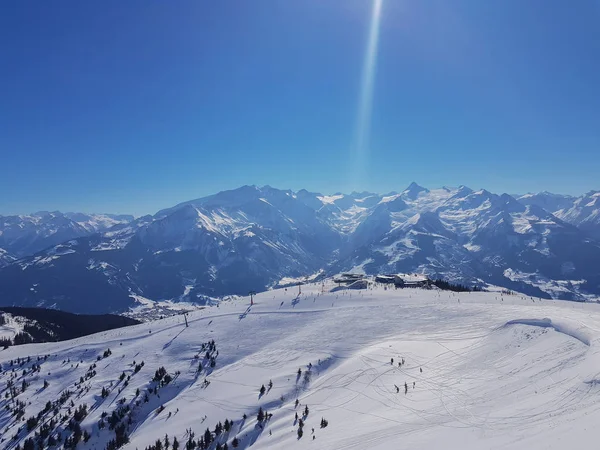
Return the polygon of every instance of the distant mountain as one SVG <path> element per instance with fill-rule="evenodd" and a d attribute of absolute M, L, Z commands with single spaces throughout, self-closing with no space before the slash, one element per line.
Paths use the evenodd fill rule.
<path fill-rule="evenodd" d="M 570 196 L 545 192 L 537 194 L 527 194 L 518 198 L 519 202 L 528 205 L 535 205 L 542 208 L 556 216 L 558 218 L 577 227 L 600 240 L 600 191 L 591 191 L 586 194 L 579 197 Z"/>
<path fill-rule="evenodd" d="M 202 303 L 208 298 L 266 289 L 284 278 L 292 279 L 320 272 L 322 277 L 344 271 L 363 271 L 367 273 L 420 272 L 464 284 L 483 286 L 493 284 L 539 296 L 581 300 L 600 295 L 600 242 L 594 236 L 597 192 L 576 199 L 546 193 L 515 198 L 507 194 L 498 195 L 485 190 L 474 191 L 466 186 L 428 189 L 412 183 L 405 190 L 382 195 L 369 192 L 327 195 L 303 190 L 296 192 L 268 187 L 246 186 L 184 203 L 132 221 L 127 217 L 107 230 L 62 241 L 0 269 L 0 302 L 7 304 L 50 307 L 79 312 L 125 311 L 141 297 L 156 300 L 183 300 Z M 74 226 L 83 228 L 82 222 L 65 217 Z"/>
<path fill-rule="evenodd" d="M 113 226 L 125 224 L 133 220 L 133 216 L 119 216 L 103 214 L 62 213 L 57 211 L 51 212 L 42 211 L 29 215 L 0 216 L 0 248 L 14 257 L 21 257 L 28 256 L 54 245 L 70 240 L 107 230 Z"/>
<path fill-rule="evenodd" d="M 134 217 L 130 215 L 100 214 L 91 214 L 67 212 L 63 215 L 76 222 L 91 233 L 107 230 L 117 225 L 122 225 L 133 221 Z"/>
<path fill-rule="evenodd" d="M 559 218 L 578 227 L 583 230 L 600 239 L 600 191 L 590 191 L 590 192 L 576 199 L 570 207 L 566 207 L 554 213 Z"/>
<path fill-rule="evenodd" d="M 577 199 L 578 198 L 572 196 L 552 193 L 544 191 L 536 194 L 527 194 L 517 197 L 517 200 L 521 203 L 527 206 L 537 206 L 549 212 L 554 213 L 560 210 L 568 209 L 572 207 Z"/>

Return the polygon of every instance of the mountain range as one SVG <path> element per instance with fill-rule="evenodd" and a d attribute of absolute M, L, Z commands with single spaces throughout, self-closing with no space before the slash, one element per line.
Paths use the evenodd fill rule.
<path fill-rule="evenodd" d="M 210 298 L 257 291 L 308 277 L 326 276 L 346 271 L 374 273 L 418 272 L 455 282 L 476 286 L 496 285 L 539 297 L 590 301 L 600 294 L 600 192 L 591 192 L 579 197 L 546 193 L 513 196 L 465 187 L 428 189 L 412 183 L 404 191 L 378 194 L 368 192 L 328 195 L 301 190 L 296 192 L 268 187 L 248 186 L 189 201 L 144 217 L 45 212 L 24 216 L 0 216 L 0 305 L 39 306 L 89 313 L 121 312 L 135 305 L 138 298 L 204 303 Z"/>

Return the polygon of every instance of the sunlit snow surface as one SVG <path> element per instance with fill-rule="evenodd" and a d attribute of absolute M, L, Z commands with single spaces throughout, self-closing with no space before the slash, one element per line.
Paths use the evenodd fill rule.
<path fill-rule="evenodd" d="M 10 440 L 19 425 L 6 409 L 5 392 L 9 360 L 19 357 L 50 355 L 37 374 L 24 376 L 31 386 L 16 398 L 28 402 L 25 418 L 35 414 L 67 388 L 77 392 L 75 384 L 95 362 L 97 374 L 83 384 L 90 389 L 72 397 L 76 406 L 85 402 L 91 411 L 81 424 L 93 435 L 88 443 L 80 443 L 77 448 L 103 448 L 114 433 L 96 427 L 104 410 L 110 415 L 121 398 L 133 406 L 136 388 L 146 391 L 157 368 L 164 366 L 170 374 L 182 373 L 139 408 L 133 407 L 129 449 L 142 449 L 168 434 L 184 443 L 186 430 L 192 428 L 197 436 L 227 418 L 235 421 L 232 431 L 220 437 L 222 442 L 240 439 L 240 448 L 267 449 L 502 449 L 596 448 L 600 432 L 597 424 L 600 419 L 600 305 L 534 299 L 523 296 L 494 293 L 453 293 L 441 291 L 383 289 L 328 293 L 334 284 L 303 285 L 300 297 L 296 287 L 256 294 L 252 308 L 247 298 L 231 300 L 188 314 L 189 329 L 181 315 L 60 343 L 34 344 L 1 350 L 0 401 L 0 448 L 14 448 Z M 219 352 L 213 372 L 207 376 L 195 374 L 202 343 L 214 338 Z M 298 440 L 294 420 L 294 399 L 310 408 L 303 437 Z M 260 405 L 274 415 L 263 430 L 257 427 L 256 413 Z M 313 366 L 309 383 L 297 378 L 298 367 L 305 373 L 310 362 Z M 128 385 L 119 394 L 121 372 L 132 375 Z M 273 388 L 259 400 L 259 387 L 273 380 Z M 105 400 L 99 393 L 112 382 L 116 387 Z M 139 373 L 133 374 L 133 361 L 146 363 Z M 95 360 L 108 347 L 113 354 L 99 362 Z M 330 422 L 327 428 L 318 427 L 322 416 Z M 157 415 L 155 409 L 163 403 L 166 409 Z M 23 382 L 19 367 L 16 386 Z M 44 378 L 51 384 L 43 390 Z M 206 377 L 211 384 L 202 386 Z M 401 368 L 397 362 L 406 359 Z"/>

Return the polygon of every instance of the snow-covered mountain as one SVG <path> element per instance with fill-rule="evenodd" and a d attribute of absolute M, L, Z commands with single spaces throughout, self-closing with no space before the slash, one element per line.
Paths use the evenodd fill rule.
<path fill-rule="evenodd" d="M 42 211 L 29 215 L 0 216 L 0 248 L 14 257 L 21 257 L 28 256 L 54 245 L 94 233 L 104 231 L 116 225 L 127 223 L 133 220 L 132 216 L 121 215 L 70 213 Z M 4 259 L 0 254 L 0 260 Z"/>
<path fill-rule="evenodd" d="M 109 230 L 63 241 L 0 269 L 0 299 L 9 304 L 52 307 L 79 312 L 106 312 L 127 310 L 139 299 L 187 301 L 205 303 L 208 299 L 233 294 L 243 295 L 276 285 L 283 279 L 293 279 L 318 273 L 325 276 L 345 271 L 362 271 L 369 273 L 419 272 L 469 285 L 497 285 L 538 296 L 582 300 L 600 296 L 600 242 L 584 225 L 590 224 L 595 210 L 595 193 L 574 200 L 545 193 L 515 198 L 506 194 L 499 195 L 483 190 L 474 191 L 466 186 L 428 189 L 412 183 L 407 189 L 382 195 L 366 192 L 334 195 L 249 186 L 186 202 L 133 221 L 114 225 Z M 84 228 L 81 224 L 65 217 L 73 226 Z M 550 212 L 540 205 L 562 209 Z"/>
<path fill-rule="evenodd" d="M 516 197 L 517 200 L 527 206 L 535 205 L 549 212 L 553 213 L 557 211 L 571 208 L 574 204 L 577 198 L 572 196 L 552 193 L 546 191 L 538 193 L 530 193 Z"/>
<path fill-rule="evenodd" d="M 111 228 L 117 225 L 123 225 L 133 221 L 134 219 L 133 215 L 101 214 L 89 214 L 77 212 L 78 213 L 70 212 L 64 213 L 64 215 L 80 225 L 91 233 L 100 232 Z"/>
<path fill-rule="evenodd" d="M 368 236 L 367 241 L 363 238 L 347 259 L 342 259 L 335 264 L 339 269 L 348 270 L 355 267 L 370 273 L 382 273 L 416 271 L 452 280 L 475 283 L 479 280 L 515 289 L 535 295 L 582 299 L 588 294 L 597 295 L 600 282 L 594 263 L 600 256 L 600 244 L 573 226 L 563 222 L 538 206 L 524 206 L 506 193 L 500 196 L 484 190 L 474 192 L 464 186 L 457 189 L 439 189 L 421 193 L 412 199 L 404 194 L 384 198 L 395 202 L 402 201 L 405 206 L 391 210 L 383 204 L 378 205 L 356 231 L 361 231 L 361 227 L 370 227 L 361 236 Z"/>
<path fill-rule="evenodd" d="M 577 227 L 587 232 L 598 239 L 600 236 L 600 191 L 591 191 L 579 197 L 575 197 L 545 192 L 537 194 L 527 194 L 518 198 L 520 202 L 526 205 L 536 205 L 550 212 L 560 219 Z"/>
<path fill-rule="evenodd" d="M 188 314 L 187 319 L 180 315 L 63 342 L 16 346 L 0 352 L 0 448 L 95 449 L 223 449 L 318 449 L 322 450 L 483 449 L 544 450 L 568 445 L 581 450 L 596 447 L 599 421 L 600 309 L 594 302 L 581 305 L 496 292 L 453 293 L 446 291 L 372 287 L 363 291 L 330 292 L 334 284 L 328 281 L 304 286 L 299 296 L 296 289 L 280 289 L 257 294 L 252 307 L 247 296 Z"/>
<path fill-rule="evenodd" d="M 557 217 L 586 231 L 597 238 L 600 238 L 600 191 L 592 191 L 576 199 L 571 207 L 566 207 L 554 212 Z"/>

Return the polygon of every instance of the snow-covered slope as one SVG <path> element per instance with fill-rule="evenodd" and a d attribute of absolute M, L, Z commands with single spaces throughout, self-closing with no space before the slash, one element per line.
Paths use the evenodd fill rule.
<path fill-rule="evenodd" d="M 33 344 L 0 351 L 0 448 L 14 448 L 41 433 L 45 447 L 60 434 L 63 442 L 81 428 L 80 449 L 103 449 L 116 434 L 129 437 L 124 449 L 143 449 L 168 435 L 170 449 L 176 437 L 181 449 L 191 437 L 196 442 L 208 432 L 214 449 L 227 442 L 229 450 L 236 438 L 240 449 L 387 449 L 410 448 L 510 449 L 594 448 L 598 438 L 597 423 L 600 418 L 598 367 L 600 363 L 600 310 L 598 305 L 544 300 L 519 295 L 383 289 L 326 293 L 333 286 L 317 284 L 303 287 L 300 295 L 292 288 L 257 294 L 252 307 L 246 297 L 189 314 L 187 328 L 182 315 L 60 343 Z M 260 407 L 271 417 L 259 424 L 256 417 Z M 14 401 L 7 394 L 7 381 L 12 380 Z M 303 421 L 303 435 L 299 439 L 297 414 Z M 215 427 L 228 421 L 226 429 L 215 436 Z M 22 408 L 24 421 L 13 416 L 14 409 Z M 322 429 L 322 418 L 329 423 Z"/>
<path fill-rule="evenodd" d="M 358 270 L 370 273 L 418 272 L 470 285 L 497 285 L 539 296 L 587 301 L 600 295 L 600 241 L 586 226 L 592 227 L 597 213 L 596 193 L 575 201 L 569 210 L 549 211 L 539 205 L 553 208 L 565 205 L 573 199 L 546 193 L 516 198 L 506 194 L 498 195 L 483 189 L 475 191 L 465 186 L 430 189 L 411 183 L 404 191 L 382 195 L 366 192 L 335 195 L 249 186 L 186 202 L 130 222 L 113 225 L 109 230 L 92 235 L 80 223 L 64 218 L 86 235 L 52 244 L 49 248 L 0 269 L 0 299 L 11 304 L 52 307 L 78 312 L 110 312 L 126 310 L 134 304 L 133 295 L 152 300 L 173 300 L 206 303 L 208 297 L 215 298 L 226 295 L 241 295 L 279 285 L 285 279 L 299 279 L 319 272 L 324 276 L 346 271 Z"/>
<path fill-rule="evenodd" d="M 23 332 L 24 326 L 27 322 L 18 316 L 14 316 L 11 314 L 0 311 L 0 340 L 4 341 L 8 340 L 12 341 L 17 334 Z"/>

